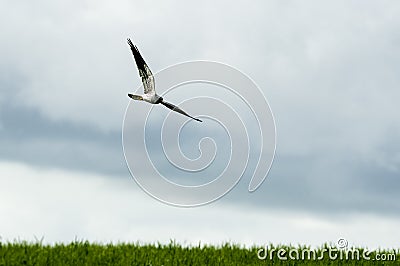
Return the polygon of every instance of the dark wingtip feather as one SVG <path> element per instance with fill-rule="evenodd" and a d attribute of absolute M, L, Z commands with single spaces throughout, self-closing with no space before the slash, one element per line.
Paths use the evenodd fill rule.
<path fill-rule="evenodd" d="M 144 62 L 141 62 L 145 64 L 144 60 L 141 56 L 139 51 L 136 45 L 134 45 L 130 39 L 129 37 L 127 40 L 127 41 L 135 57 L 135 60 L 143 61 Z"/>
<path fill-rule="evenodd" d="M 131 48 L 134 48 L 134 46 L 131 40 L 129 39 L 131 38 L 127 38 L 127 41 Z"/>

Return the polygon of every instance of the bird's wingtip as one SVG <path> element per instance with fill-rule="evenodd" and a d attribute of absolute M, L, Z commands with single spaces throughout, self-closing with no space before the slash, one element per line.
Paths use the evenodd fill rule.
<path fill-rule="evenodd" d="M 127 38 L 127 43 L 131 46 L 133 46 L 133 44 L 130 38 Z"/>

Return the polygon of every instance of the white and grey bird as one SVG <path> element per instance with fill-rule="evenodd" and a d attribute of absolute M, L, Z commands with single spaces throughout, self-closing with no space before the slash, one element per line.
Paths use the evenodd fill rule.
<path fill-rule="evenodd" d="M 134 100 L 145 101 L 152 104 L 162 104 L 168 108 L 179 113 L 191 118 L 197 121 L 202 122 L 202 120 L 192 117 L 177 106 L 174 105 L 163 100 L 163 98 L 156 93 L 155 88 L 155 83 L 153 74 L 141 55 L 138 49 L 132 42 L 129 38 L 127 40 L 134 57 L 144 88 L 144 95 L 134 95 L 129 93 L 128 96 Z"/>

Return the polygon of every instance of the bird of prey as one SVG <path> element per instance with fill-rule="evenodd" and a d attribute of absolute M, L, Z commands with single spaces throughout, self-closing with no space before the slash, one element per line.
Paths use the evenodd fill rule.
<path fill-rule="evenodd" d="M 129 38 L 127 40 L 134 57 L 144 88 L 144 95 L 139 95 L 127 94 L 131 99 L 136 100 L 145 101 L 152 104 L 158 104 L 160 103 L 170 109 L 193 119 L 197 121 L 202 122 L 202 120 L 193 117 L 188 114 L 178 107 L 168 102 L 164 101 L 162 97 L 156 94 L 154 77 L 150 69 L 139 52 L 138 48 L 134 45 Z"/>

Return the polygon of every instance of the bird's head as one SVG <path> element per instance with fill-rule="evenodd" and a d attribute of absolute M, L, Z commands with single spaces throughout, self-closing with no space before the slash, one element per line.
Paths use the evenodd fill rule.
<path fill-rule="evenodd" d="M 143 100 L 143 97 L 139 95 L 128 94 L 128 97 L 132 98 L 134 100 Z"/>

